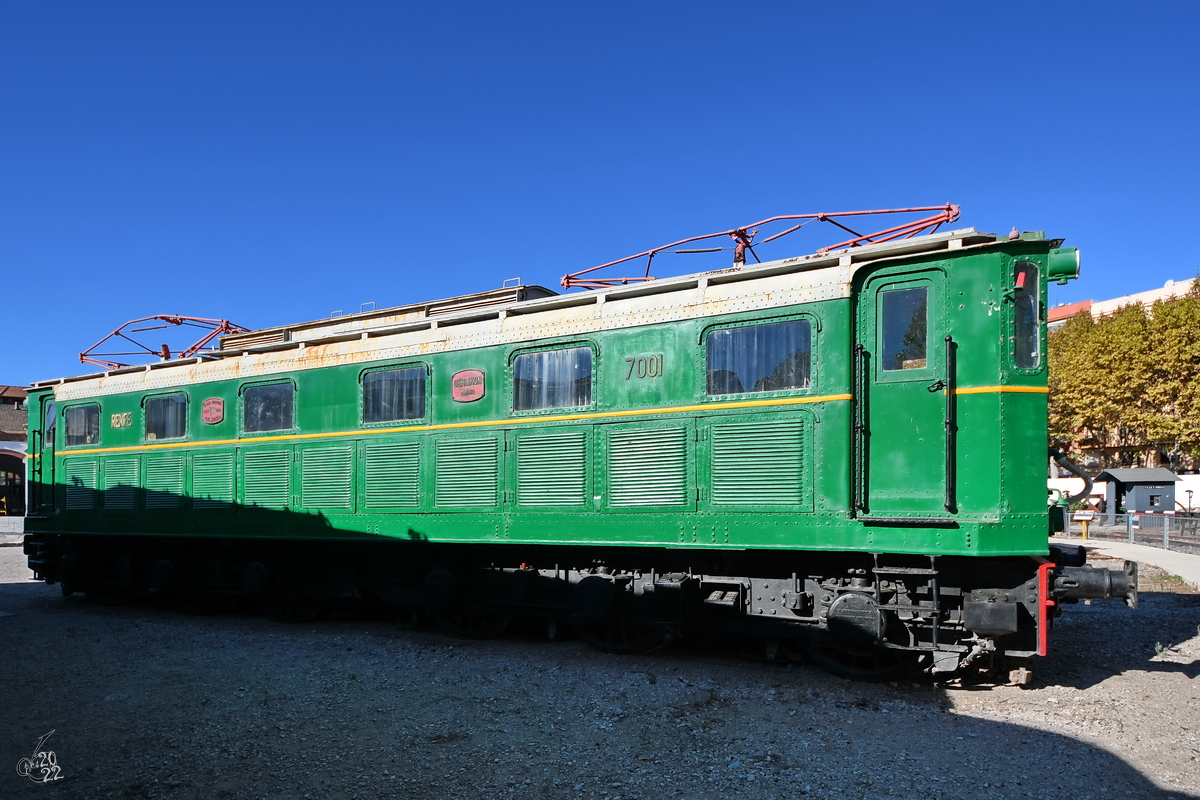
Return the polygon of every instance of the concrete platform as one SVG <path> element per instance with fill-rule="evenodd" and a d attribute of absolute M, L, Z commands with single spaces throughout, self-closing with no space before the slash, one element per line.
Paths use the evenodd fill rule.
<path fill-rule="evenodd" d="M 1124 559 L 1154 566 L 1179 577 L 1193 587 L 1200 588 L 1200 556 L 1130 543 L 1098 540 L 1083 541 L 1077 538 L 1070 539 L 1051 539 L 1052 543 L 1068 545 L 1083 545 L 1089 552 L 1113 558 Z"/>
<path fill-rule="evenodd" d="M 23 543 L 24 527 L 24 517 L 16 517 L 0 516 L 0 545 L 6 545 L 19 544 Z"/>

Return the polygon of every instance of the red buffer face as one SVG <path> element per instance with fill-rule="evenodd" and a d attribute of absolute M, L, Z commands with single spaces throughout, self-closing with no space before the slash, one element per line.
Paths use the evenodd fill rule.
<path fill-rule="evenodd" d="M 485 383 L 485 375 L 483 371 L 474 369 L 461 371 L 454 374 L 451 379 L 452 399 L 457 402 L 473 402 L 484 397 L 486 388 Z"/>

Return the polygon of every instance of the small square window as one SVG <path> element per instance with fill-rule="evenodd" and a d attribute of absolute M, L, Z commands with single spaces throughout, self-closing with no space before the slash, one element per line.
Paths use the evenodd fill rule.
<path fill-rule="evenodd" d="M 148 398 L 145 402 L 145 427 L 147 440 L 178 439 L 186 436 L 187 407 L 187 399 L 185 395 L 170 395 L 172 396 Z"/>
<path fill-rule="evenodd" d="M 66 409 L 65 414 L 67 446 L 90 445 L 97 444 L 99 440 L 99 426 L 100 410 L 98 405 L 85 405 Z"/>
<path fill-rule="evenodd" d="M 293 423 L 294 388 L 290 382 L 250 386 L 244 389 L 243 400 L 244 424 L 243 428 L 245 432 L 262 432 L 292 429 Z"/>
<path fill-rule="evenodd" d="M 590 347 L 576 347 L 521 354 L 517 356 L 514 363 L 514 393 L 513 408 L 517 411 L 557 408 L 581 407 L 590 405 L 592 394 L 592 351 Z"/>
<path fill-rule="evenodd" d="M 706 382 L 708 396 L 809 388 L 811 380 L 811 327 L 808 321 L 796 320 L 713 330 L 706 336 Z"/>
<path fill-rule="evenodd" d="M 425 412 L 426 372 L 425 367 L 412 367 L 400 369 L 374 371 L 363 375 L 363 421 L 373 423 L 424 418 Z"/>

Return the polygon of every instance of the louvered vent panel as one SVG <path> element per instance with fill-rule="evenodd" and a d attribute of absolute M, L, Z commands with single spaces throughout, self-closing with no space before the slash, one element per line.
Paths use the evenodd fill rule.
<path fill-rule="evenodd" d="M 93 510 L 96 505 L 96 488 L 98 473 L 98 463 L 96 459 L 67 459 L 64 464 L 64 471 L 66 479 L 66 510 Z"/>
<path fill-rule="evenodd" d="M 147 510 L 162 509 L 175 509 L 183 507 L 184 460 L 181 455 L 166 456 L 146 457 L 144 465 L 144 486 L 146 491 L 145 506 Z"/>
<path fill-rule="evenodd" d="M 419 460 L 420 442 L 413 441 L 395 444 L 367 446 L 365 452 L 365 481 L 366 507 L 371 508 L 417 508 L 420 504 L 420 464 Z"/>
<path fill-rule="evenodd" d="M 234 500 L 234 453 L 210 453 L 196 454 L 192 456 L 192 486 L 193 508 L 198 510 L 205 509 L 220 509 L 229 508 Z"/>
<path fill-rule="evenodd" d="M 348 509 L 352 508 L 353 468 L 354 451 L 351 445 L 333 447 L 308 448 L 301 451 L 302 502 L 305 508 Z"/>
<path fill-rule="evenodd" d="M 499 471 L 497 460 L 498 448 L 497 439 L 441 440 L 436 442 L 435 468 L 436 472 L 436 504 L 441 507 L 493 507 L 497 505 Z"/>
<path fill-rule="evenodd" d="M 517 439 L 518 504 L 528 506 L 578 506 L 586 503 L 586 478 L 587 436 L 582 431 L 541 436 L 523 436 Z"/>
<path fill-rule="evenodd" d="M 688 430 L 684 428 L 656 428 L 652 429 L 633 429 L 614 432 L 609 435 L 609 505 L 615 507 L 658 506 L 684 505 L 689 502 L 687 479 Z"/>
<path fill-rule="evenodd" d="M 135 508 L 139 469 L 139 458 L 131 458 L 109 459 L 104 462 L 104 507 L 108 510 L 120 511 L 131 510 Z"/>
<path fill-rule="evenodd" d="M 807 488 L 805 484 L 806 425 L 801 419 L 783 422 L 761 423 L 756 422 L 719 424 L 712 425 L 712 501 L 714 505 L 798 506 L 805 501 Z"/>
<path fill-rule="evenodd" d="M 268 508 L 285 508 L 289 506 L 291 454 L 290 450 L 251 450 L 245 452 L 243 459 L 244 477 L 244 502 L 246 506 Z"/>

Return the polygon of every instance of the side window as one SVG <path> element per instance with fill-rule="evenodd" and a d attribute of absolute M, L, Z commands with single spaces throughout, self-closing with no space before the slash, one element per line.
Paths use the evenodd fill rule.
<path fill-rule="evenodd" d="M 44 434 L 43 438 L 44 446 L 52 445 L 55 441 L 55 437 L 57 428 L 57 403 L 49 403 L 46 407 L 46 415 L 43 421 L 44 427 Z"/>
<path fill-rule="evenodd" d="M 1040 314 L 1039 299 L 1040 291 L 1039 268 L 1034 262 L 1023 261 L 1017 263 L 1014 267 L 1013 357 L 1015 366 L 1024 369 L 1037 369 L 1040 365 Z"/>
<path fill-rule="evenodd" d="M 167 439 L 178 439 L 186 436 L 187 407 L 187 397 L 183 395 L 171 395 L 163 397 L 153 397 L 147 398 L 144 405 L 145 423 L 145 438 L 149 441 Z"/>
<path fill-rule="evenodd" d="M 516 357 L 513 368 L 514 384 L 513 409 L 518 411 L 589 406 L 592 398 L 592 380 L 593 354 L 590 347 L 574 347 L 521 354 Z"/>
<path fill-rule="evenodd" d="M 927 366 L 928 305 L 927 288 L 923 286 L 882 292 L 883 344 L 880 363 L 884 371 L 922 369 Z"/>
<path fill-rule="evenodd" d="M 808 388 L 811 384 L 811 324 L 806 319 L 720 329 L 709 332 L 706 337 L 706 353 L 707 395 L 720 395 Z"/>
<path fill-rule="evenodd" d="M 363 422 L 372 423 L 423 418 L 425 414 L 426 372 L 424 367 L 405 368 L 367 372 L 362 379 L 363 401 Z"/>
<path fill-rule="evenodd" d="M 291 382 L 246 386 L 243 392 L 243 431 L 248 432 L 262 432 L 292 429 L 293 425 L 294 388 Z"/>
<path fill-rule="evenodd" d="M 98 405 L 84 405 L 65 409 L 66 441 L 66 446 L 91 445 L 99 443 L 99 428 L 100 410 Z"/>

